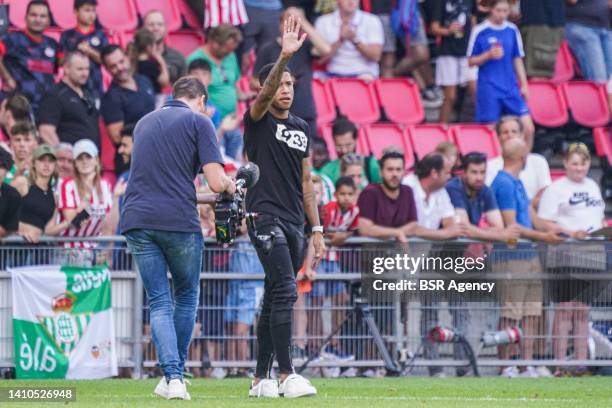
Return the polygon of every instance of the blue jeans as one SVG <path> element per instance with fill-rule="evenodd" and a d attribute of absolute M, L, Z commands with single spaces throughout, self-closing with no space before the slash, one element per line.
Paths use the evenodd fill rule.
<path fill-rule="evenodd" d="M 158 352 L 161 367 L 167 380 L 178 378 L 182 379 L 185 361 L 195 322 L 199 295 L 199 281 L 202 268 L 203 238 L 201 233 L 173 232 L 149 229 L 135 229 L 125 233 L 127 243 L 138 267 L 148 297 L 153 341 Z M 172 293 L 167 276 L 168 269 L 172 278 Z"/>
<path fill-rule="evenodd" d="M 243 144 L 243 136 L 239 128 L 231 131 L 225 132 L 222 138 L 221 143 L 227 156 L 233 159 L 239 160 L 241 155 Z"/>
<path fill-rule="evenodd" d="M 608 30 L 603 28 L 593 27 L 575 23 L 567 23 L 565 27 L 565 35 L 572 52 L 575 56 L 579 64 L 585 79 L 603 83 L 607 81 L 612 74 L 612 33 Z"/>

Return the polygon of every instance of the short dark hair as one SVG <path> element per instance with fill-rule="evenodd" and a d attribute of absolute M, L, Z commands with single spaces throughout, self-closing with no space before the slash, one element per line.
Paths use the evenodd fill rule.
<path fill-rule="evenodd" d="M 10 111 L 15 121 L 29 120 L 29 118 L 31 107 L 29 100 L 24 96 L 19 94 L 16 94 L 9 97 L 5 100 L 5 105 L 4 109 Z"/>
<path fill-rule="evenodd" d="M 357 189 L 354 181 L 351 177 L 347 176 L 343 176 L 339 178 L 338 179 L 335 184 L 335 190 L 337 191 L 343 186 L 347 186 L 353 189 L 353 190 Z"/>
<path fill-rule="evenodd" d="M 10 138 L 16 135 L 24 135 L 29 134 L 33 135 L 35 131 L 35 129 L 32 123 L 28 121 L 22 121 L 15 123 L 11 129 L 9 131 Z"/>
<path fill-rule="evenodd" d="M 357 139 L 357 128 L 355 124 L 345 117 L 340 117 L 333 122 L 332 129 L 332 135 L 334 138 L 339 135 L 343 135 L 344 134 L 350 132 L 355 140 Z"/>
<path fill-rule="evenodd" d="M 233 39 L 237 42 L 241 42 L 243 38 L 240 30 L 236 27 L 230 24 L 224 23 L 210 29 L 207 34 L 207 41 L 213 41 L 222 45 L 226 44 L 228 40 Z"/>
<path fill-rule="evenodd" d="M 467 170 L 470 164 L 479 165 L 484 163 L 486 164 L 487 159 L 485 154 L 481 152 L 477 152 L 473 151 L 475 152 L 470 152 L 465 155 L 462 157 L 461 166 L 463 170 Z"/>
<path fill-rule="evenodd" d="M 390 159 L 401 159 L 404 164 L 405 162 L 405 158 L 404 154 L 400 151 L 396 149 L 391 149 L 384 151 L 382 156 L 379 160 L 379 165 L 381 169 L 384 168 L 385 162 Z"/>
<path fill-rule="evenodd" d="M 190 73 L 195 70 L 202 70 L 208 72 L 212 72 L 212 68 L 209 62 L 202 58 L 197 58 L 189 63 L 187 71 Z"/>
<path fill-rule="evenodd" d="M 422 179 L 429 176 L 433 170 L 440 171 L 444 168 L 444 158 L 441 154 L 437 153 L 430 153 L 423 157 L 415 166 L 414 174 L 420 179 Z"/>
<path fill-rule="evenodd" d="M 13 159 L 10 153 L 4 149 L 5 148 L 0 147 L 0 168 L 4 169 L 8 170 L 7 171 L 11 169 L 14 163 Z"/>
<path fill-rule="evenodd" d="M 86 5 L 90 5 L 97 6 L 97 0 L 75 0 L 74 3 L 73 9 L 76 10 L 80 9 L 82 6 Z"/>
<path fill-rule="evenodd" d="M 180 78 L 174 83 L 173 88 L 172 95 L 173 99 L 183 98 L 190 99 L 196 99 L 204 95 L 207 101 L 208 99 L 208 93 L 206 87 L 200 80 L 193 76 L 185 76 Z"/>
<path fill-rule="evenodd" d="M 258 74 L 258 78 L 259 84 L 263 86 L 266 80 L 275 64 L 276 63 L 270 63 L 265 65 L 259 70 Z M 293 73 L 286 65 L 283 72 L 287 72 L 288 73 L 293 77 Z"/>
<path fill-rule="evenodd" d="M 105 58 L 109 55 L 113 53 L 118 50 L 120 50 L 124 52 L 122 48 L 119 45 L 115 44 L 110 44 L 104 47 L 103 47 L 100 53 L 100 58 L 103 64 L 105 64 Z"/>
<path fill-rule="evenodd" d="M 49 3 L 45 0 L 31 0 L 28 4 L 26 10 L 26 17 L 29 13 L 32 6 L 45 6 L 47 9 L 49 16 L 50 17 L 51 17 L 51 13 Z"/>
<path fill-rule="evenodd" d="M 120 135 L 122 137 L 126 136 L 133 137 L 134 127 L 135 129 L 135 124 L 127 124 L 123 126 L 121 130 Z"/>

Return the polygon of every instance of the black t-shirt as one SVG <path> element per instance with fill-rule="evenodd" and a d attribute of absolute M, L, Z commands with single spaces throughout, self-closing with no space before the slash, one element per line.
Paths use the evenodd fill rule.
<path fill-rule="evenodd" d="M 44 96 L 37 113 L 38 123 L 42 125 L 46 124 L 55 126 L 60 141 L 72 144 L 81 139 L 90 139 L 99 146 L 100 145 L 99 126 L 99 113 L 95 107 L 94 99 L 89 90 L 85 89 L 83 99 L 75 91 L 62 81 L 52 87 L 48 93 Z"/>
<path fill-rule="evenodd" d="M 157 94 L 161 93 L 161 88 L 157 79 L 161 73 L 160 65 L 156 62 L 151 60 L 139 60 L 137 68 L 138 73 L 145 76 L 149 79 L 153 86 L 155 93 Z"/>
<path fill-rule="evenodd" d="M 0 224 L 8 233 L 13 232 L 18 230 L 18 226 L 21 204 L 21 197 L 17 190 L 11 186 L 5 183 L 0 183 Z"/>
<path fill-rule="evenodd" d="M 137 85 L 137 90 L 135 91 L 123 87 L 113 81 L 102 100 L 101 113 L 105 123 L 110 124 L 124 121 L 124 125 L 129 124 L 134 124 L 145 115 L 155 109 L 155 94 L 152 83 L 144 76 L 135 73 L 134 78 Z"/>
<path fill-rule="evenodd" d="M 476 2 L 472 0 L 436 0 L 432 8 L 432 13 L 431 20 L 439 22 L 441 26 L 447 28 L 454 22 L 458 22 L 464 25 L 463 35 L 458 39 L 455 35 L 443 36 L 438 49 L 440 55 L 466 57 L 468 42 L 471 30 L 471 15 L 475 12 Z"/>
<path fill-rule="evenodd" d="M 574 5 L 566 5 L 566 14 L 567 22 L 576 23 L 589 26 L 610 29 L 610 14 L 608 0 L 582 0 Z"/>
<path fill-rule="evenodd" d="M 390 14 L 396 2 L 392 0 L 369 0 L 367 2 L 362 0 L 362 9 L 366 10 L 364 6 L 366 6 L 369 2 L 370 9 L 365 11 L 378 15 L 383 14 Z"/>
<path fill-rule="evenodd" d="M 557 27 L 564 26 L 565 22 L 565 6 L 566 0 L 523 0 L 520 2 L 521 16 L 521 26 L 538 25 L 547 25 L 553 27 Z"/>
<path fill-rule="evenodd" d="M 248 212 L 254 212 L 271 214 L 291 223 L 302 225 L 304 221 L 302 178 L 302 160 L 309 156 L 309 133 L 308 124 L 300 118 L 290 113 L 288 119 L 277 119 L 268 112 L 256 123 L 250 116 L 248 109 L 244 116 L 245 136 L 244 134 L 245 148 L 249 159 L 260 167 L 260 177 L 258 183 L 247 192 L 246 203 Z"/>
<path fill-rule="evenodd" d="M 312 68 L 312 42 L 306 41 L 302 47 L 293 56 L 287 65 L 296 79 L 294 90 L 294 100 L 291 108 L 291 112 L 307 121 L 315 120 L 317 115 L 312 92 L 312 79 L 313 75 Z M 254 71 L 256 75 L 262 67 L 277 60 L 281 52 L 281 48 L 276 39 L 275 40 L 265 44 L 258 48 Z"/>

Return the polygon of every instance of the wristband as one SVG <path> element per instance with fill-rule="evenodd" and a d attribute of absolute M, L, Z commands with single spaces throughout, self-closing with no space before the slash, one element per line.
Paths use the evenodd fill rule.
<path fill-rule="evenodd" d="M 324 231 L 323 226 L 319 225 L 320 226 L 313 226 L 311 230 L 312 230 L 313 233 L 319 232 L 317 233 L 323 233 Z"/>

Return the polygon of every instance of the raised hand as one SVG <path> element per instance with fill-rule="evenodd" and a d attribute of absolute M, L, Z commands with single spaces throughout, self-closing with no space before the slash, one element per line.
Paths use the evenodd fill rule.
<path fill-rule="evenodd" d="M 282 46 L 281 53 L 285 56 L 290 57 L 300 49 L 306 39 L 307 34 L 303 33 L 301 37 L 299 36 L 301 25 L 301 18 L 296 18 L 291 14 L 284 22 L 281 42 Z"/>

